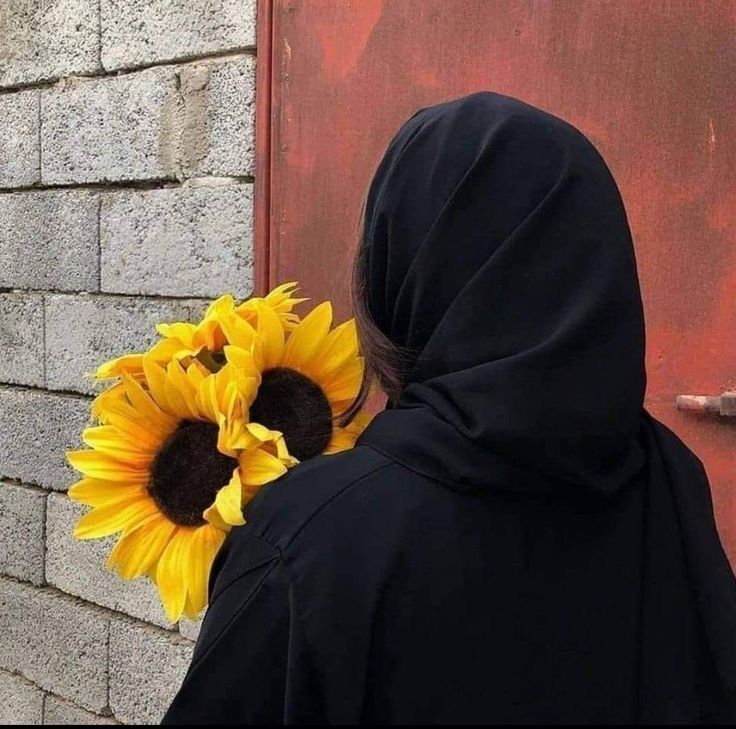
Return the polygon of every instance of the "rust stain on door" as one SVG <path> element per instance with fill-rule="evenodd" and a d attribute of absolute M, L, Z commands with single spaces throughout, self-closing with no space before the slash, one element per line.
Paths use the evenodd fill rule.
<path fill-rule="evenodd" d="M 721 533 L 733 559 L 736 555 L 736 428 L 735 424 L 676 412 L 673 401 L 678 393 L 718 393 L 736 386 L 736 35 L 736 0 L 685 2 L 622 0 L 464 0 L 463 4 L 444 0 L 351 0 L 273 0 L 273 64 L 270 208 L 270 281 L 299 278 L 307 291 L 337 300 L 339 313 L 346 316 L 350 261 L 357 238 L 361 202 L 375 165 L 397 127 L 418 108 L 473 91 L 492 90 L 515 96 L 570 120 L 592 139 L 608 162 L 622 190 L 636 244 L 648 325 L 648 408 L 681 435 L 703 459 L 714 484 L 714 497 Z"/>

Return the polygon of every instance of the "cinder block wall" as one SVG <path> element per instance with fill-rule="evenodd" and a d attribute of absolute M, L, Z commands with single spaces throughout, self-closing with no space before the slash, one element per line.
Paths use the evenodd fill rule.
<path fill-rule="evenodd" d="M 211 298 L 226 290 L 245 297 L 251 292 L 255 65 L 255 0 L 0 0 L 0 723 L 155 723 L 161 718 L 187 667 L 197 630 L 196 624 L 169 625 L 150 583 L 123 583 L 102 567 L 110 543 L 76 543 L 70 532 L 82 510 L 64 495 L 75 476 L 65 464 L 64 450 L 79 446 L 79 433 L 87 421 L 92 384 L 82 376 L 108 357 L 149 345 L 155 322 L 196 316 Z"/>

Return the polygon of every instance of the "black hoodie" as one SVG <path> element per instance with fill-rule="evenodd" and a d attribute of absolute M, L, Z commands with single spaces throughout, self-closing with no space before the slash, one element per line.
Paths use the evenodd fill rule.
<path fill-rule="evenodd" d="M 617 187 L 600 155 L 582 134 L 563 121 L 511 98 L 484 92 L 421 110 L 400 129 L 382 160 L 369 191 L 363 243 L 367 246 L 369 309 L 380 329 L 409 353 L 407 384 L 392 407 L 379 414 L 350 453 L 315 458 L 265 488 L 247 510 L 247 525 L 230 533 L 213 569 L 210 606 L 187 678 L 164 721 L 170 723 L 693 723 L 733 721 L 736 680 L 736 583 L 715 529 L 708 483 L 701 463 L 675 436 L 645 411 L 644 329 L 641 300 L 629 227 Z"/>

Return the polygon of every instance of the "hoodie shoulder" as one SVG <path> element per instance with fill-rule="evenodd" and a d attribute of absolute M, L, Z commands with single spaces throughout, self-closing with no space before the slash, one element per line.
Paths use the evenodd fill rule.
<path fill-rule="evenodd" d="M 369 479 L 385 469 L 396 466 L 394 461 L 367 446 L 358 446 L 350 450 L 334 455 L 323 455 L 300 464 L 279 479 L 265 486 L 246 508 L 245 517 L 250 530 L 264 540 L 283 552 L 313 518 L 324 508 L 350 488 Z"/>

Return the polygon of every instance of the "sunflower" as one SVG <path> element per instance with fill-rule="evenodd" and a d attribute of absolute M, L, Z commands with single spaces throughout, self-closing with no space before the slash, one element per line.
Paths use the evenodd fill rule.
<path fill-rule="evenodd" d="M 69 452 L 69 461 L 84 477 L 69 490 L 69 497 L 93 508 L 77 524 L 74 535 L 83 540 L 121 534 L 107 561 L 125 580 L 147 575 L 156 583 L 169 620 L 176 622 L 184 613 L 195 619 L 207 602 L 207 578 L 214 556 L 232 525 L 243 524 L 242 507 L 265 483 L 281 475 L 296 461 L 288 453 L 282 436 L 260 424 L 249 422 L 246 415 L 255 399 L 261 379 L 259 371 L 243 359 L 240 368 L 227 363 L 214 373 L 194 357 L 187 364 L 174 357 L 164 367 L 153 356 L 142 356 L 138 377 L 124 371 L 116 397 L 102 402 L 97 416 L 100 424 L 84 430 L 83 440 L 90 449 Z M 279 322 L 278 312 L 264 304 L 265 309 Z"/>
<path fill-rule="evenodd" d="M 165 364 L 174 358 L 187 362 L 192 358 L 197 358 L 211 371 L 217 371 L 224 362 L 222 351 L 228 340 L 221 323 L 223 319 L 234 318 L 255 327 L 260 312 L 266 310 L 275 314 L 283 328 L 287 331 L 297 326 L 300 320 L 292 308 L 307 299 L 294 297 L 298 286 L 294 281 L 276 287 L 264 297 L 254 297 L 237 305 L 232 295 L 222 295 L 210 305 L 199 323 L 179 322 L 171 324 L 160 323 L 156 328 L 161 338 L 147 353 L 127 354 L 104 363 L 94 372 L 94 378 L 101 381 L 117 378 L 127 375 L 141 381 L 143 377 L 143 357 Z M 113 386 L 97 396 L 92 406 L 92 416 L 97 417 L 107 402 L 121 396 L 123 392 L 121 386 Z"/>
<path fill-rule="evenodd" d="M 352 319 L 332 329 L 332 308 L 329 302 L 321 303 L 287 333 L 275 311 L 261 302 L 256 302 L 255 326 L 231 314 L 221 317 L 221 324 L 229 343 L 223 347 L 224 360 L 237 368 L 256 369 L 260 374 L 260 386 L 248 414 L 249 420 L 283 434 L 289 453 L 300 461 L 322 453 L 334 453 L 352 447 L 357 437 L 367 424 L 368 416 L 360 413 L 346 428 L 338 425 L 340 416 L 347 410 L 359 391 L 363 376 L 363 359 L 359 355 L 355 321 Z"/>

